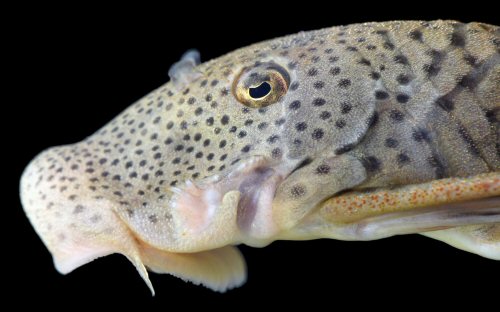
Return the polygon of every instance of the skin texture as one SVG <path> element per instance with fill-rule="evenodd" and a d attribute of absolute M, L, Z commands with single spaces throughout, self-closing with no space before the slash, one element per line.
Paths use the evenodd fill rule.
<path fill-rule="evenodd" d="M 21 178 L 21 197 L 27 216 L 54 257 L 56 268 L 64 274 L 98 257 L 117 252 L 128 257 L 151 288 L 146 267 L 155 272 L 168 273 L 219 291 L 241 285 L 246 279 L 245 261 L 233 245 L 242 243 L 254 246 L 264 246 L 277 239 L 311 239 L 323 237 L 354 240 L 374 239 L 399 234 L 427 232 L 428 236 L 493 259 L 500 258 L 498 231 L 500 220 L 499 136 L 500 92 L 500 32 L 497 26 L 475 23 L 465 24 L 452 21 L 371 23 L 331 28 L 283 37 L 246 47 L 202 64 L 196 51 L 190 51 L 168 71 L 172 80 L 138 101 L 93 135 L 80 143 L 48 149 L 35 158 Z"/>

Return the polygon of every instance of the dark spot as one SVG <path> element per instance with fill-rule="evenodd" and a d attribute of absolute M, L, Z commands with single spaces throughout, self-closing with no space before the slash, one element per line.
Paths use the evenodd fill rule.
<path fill-rule="evenodd" d="M 384 41 L 383 47 L 384 49 L 391 50 L 391 51 L 395 49 L 395 47 L 393 43 L 388 41 L 386 41 L 385 43 Z"/>
<path fill-rule="evenodd" d="M 328 59 L 330 63 L 334 63 L 338 61 L 339 59 L 339 57 L 335 56 L 330 56 L 332 57 L 328 57 L 330 58 Z"/>
<path fill-rule="evenodd" d="M 437 75 L 441 69 L 437 64 L 425 64 L 423 67 L 424 72 L 426 72 L 426 73 L 429 78 Z"/>
<path fill-rule="evenodd" d="M 206 147 L 210 145 L 210 139 L 205 139 L 203 143 L 203 146 Z"/>
<path fill-rule="evenodd" d="M 185 141 L 189 141 L 190 139 L 190 135 L 189 134 L 185 134 L 183 137 L 184 142 Z"/>
<path fill-rule="evenodd" d="M 139 162 L 139 166 L 144 167 L 146 164 L 147 163 L 146 160 L 142 160 Z"/>
<path fill-rule="evenodd" d="M 443 164 L 437 155 L 434 154 L 429 157 L 428 160 L 429 165 L 435 169 L 435 174 L 438 179 L 444 178 L 445 176 L 445 168 Z"/>
<path fill-rule="evenodd" d="M 477 65 L 477 58 L 475 56 L 468 54 L 467 53 L 464 57 L 464 59 L 468 65 L 473 66 L 473 67 Z"/>
<path fill-rule="evenodd" d="M 159 170 L 158 169 L 155 173 L 155 177 L 158 177 L 163 175 L 164 174 L 163 171 Z"/>
<path fill-rule="evenodd" d="M 227 142 L 226 140 L 222 140 L 221 142 L 220 140 L 219 147 L 220 148 L 224 148 L 226 146 Z"/>
<path fill-rule="evenodd" d="M 409 100 L 409 96 L 405 94 L 398 94 L 396 97 L 396 99 L 398 102 L 403 104 L 408 102 Z"/>
<path fill-rule="evenodd" d="M 191 105 L 195 103 L 196 101 L 197 100 L 193 97 L 190 97 L 188 100 L 188 104 Z"/>
<path fill-rule="evenodd" d="M 82 205 L 76 205 L 76 206 L 73 211 L 73 214 L 78 214 L 84 211 L 85 209 L 86 208 Z"/>
<path fill-rule="evenodd" d="M 157 223 L 158 220 L 156 215 L 150 215 L 149 214 L 148 219 L 151 223 Z"/>
<path fill-rule="evenodd" d="M 283 118 L 281 118 L 277 120 L 276 119 L 275 124 L 276 126 L 280 126 L 285 123 L 285 119 Z"/>
<path fill-rule="evenodd" d="M 410 32 L 409 35 L 410 38 L 416 41 L 423 42 L 423 35 L 421 31 L 417 30 L 414 30 Z"/>
<path fill-rule="evenodd" d="M 229 122 L 229 117 L 228 115 L 224 115 L 221 119 L 221 124 L 223 125 L 227 125 Z"/>
<path fill-rule="evenodd" d="M 465 45 L 465 38 L 461 32 L 456 31 L 451 34 L 451 36 L 450 41 L 451 45 L 458 47 L 464 47 Z"/>
<path fill-rule="evenodd" d="M 200 133 L 196 133 L 193 138 L 195 142 L 196 141 L 199 141 L 201 138 L 202 137 Z"/>
<path fill-rule="evenodd" d="M 359 60 L 358 63 L 363 65 L 370 66 L 371 66 L 371 62 L 365 58 L 363 58 Z"/>
<path fill-rule="evenodd" d="M 114 175 L 112 178 L 112 180 L 117 181 L 121 181 L 121 176 L 119 175 Z"/>
<path fill-rule="evenodd" d="M 329 73 L 333 76 L 334 76 L 338 75 L 341 71 L 340 67 L 334 67 L 330 69 Z"/>
<path fill-rule="evenodd" d="M 344 128 L 346 124 L 345 120 L 341 119 L 340 119 L 335 122 L 335 126 L 340 129 Z"/>
<path fill-rule="evenodd" d="M 316 169 L 316 174 L 321 175 L 325 175 L 330 173 L 330 166 L 329 166 L 325 164 L 320 164 Z"/>
<path fill-rule="evenodd" d="M 301 102 L 297 100 L 294 101 L 289 104 L 289 109 L 294 110 L 296 110 L 300 108 L 301 106 Z"/>
<path fill-rule="evenodd" d="M 485 112 L 485 116 L 490 123 L 495 123 L 499 121 L 497 118 L 497 112 L 496 114 L 495 110 L 489 110 Z"/>
<path fill-rule="evenodd" d="M 241 149 L 241 153 L 242 152 L 246 153 L 250 151 L 251 147 L 251 145 L 247 145 L 245 146 Z"/>
<path fill-rule="evenodd" d="M 426 129 L 420 128 L 416 129 L 415 129 L 412 134 L 413 139 L 417 142 L 423 142 L 421 141 L 430 142 L 430 137 L 429 133 Z"/>
<path fill-rule="evenodd" d="M 201 152 L 197 152 L 195 155 L 196 158 L 202 158 L 203 156 L 203 152 L 199 151 Z"/>
<path fill-rule="evenodd" d="M 358 51 L 358 49 L 356 47 L 352 46 L 348 46 L 346 49 L 347 51 L 354 52 Z"/>
<path fill-rule="evenodd" d="M 298 63 L 299 62 L 294 61 L 293 62 L 289 62 L 287 65 L 287 67 L 291 70 L 295 69 L 297 67 Z"/>
<path fill-rule="evenodd" d="M 306 193 L 306 189 L 304 185 L 300 184 L 295 184 L 291 189 L 291 196 L 295 198 L 304 196 Z"/>
<path fill-rule="evenodd" d="M 316 89 L 322 89 L 324 87 L 325 83 L 322 81 L 318 81 L 314 83 L 313 86 Z"/>
<path fill-rule="evenodd" d="M 397 55 L 395 56 L 394 57 L 394 61 L 398 64 L 408 65 L 408 59 L 403 55 Z"/>
<path fill-rule="evenodd" d="M 351 85 L 351 81 L 348 79 L 342 79 L 338 82 L 338 86 L 342 88 L 346 88 L 350 86 Z"/>
<path fill-rule="evenodd" d="M 171 121 L 169 121 L 166 126 L 167 129 L 171 129 L 174 125 L 175 124 Z"/>
<path fill-rule="evenodd" d="M 271 144 L 275 143 L 279 138 L 279 136 L 277 135 L 273 135 L 267 138 L 267 142 Z"/>
<path fill-rule="evenodd" d="M 268 127 L 268 123 L 264 122 L 260 123 L 257 127 L 259 130 L 263 130 L 267 128 Z"/>
<path fill-rule="evenodd" d="M 465 75 L 458 79 L 458 84 L 460 87 L 467 88 L 471 90 L 475 88 L 477 86 L 478 82 L 479 81 L 470 75 Z"/>
<path fill-rule="evenodd" d="M 454 103 L 449 97 L 445 95 L 438 98 L 434 103 L 434 104 L 438 106 L 445 111 L 448 112 L 452 111 L 454 108 Z"/>
<path fill-rule="evenodd" d="M 387 92 L 379 90 L 375 91 L 375 98 L 379 100 L 384 100 L 388 98 L 389 98 L 389 94 Z"/>
<path fill-rule="evenodd" d="M 215 79 L 211 81 L 211 86 L 213 87 L 217 85 L 219 81 L 216 79 Z"/>
<path fill-rule="evenodd" d="M 380 79 L 380 74 L 377 72 L 372 71 L 369 76 L 374 80 L 376 80 Z"/>
<path fill-rule="evenodd" d="M 203 113 L 203 109 L 200 107 L 198 107 L 195 111 L 195 115 L 198 116 L 202 114 Z"/>
<path fill-rule="evenodd" d="M 323 129 L 319 128 L 316 129 L 315 128 L 312 134 L 312 138 L 315 140 L 319 140 L 323 138 L 324 134 L 324 133 Z"/>
<path fill-rule="evenodd" d="M 312 103 L 313 103 L 314 106 L 322 106 L 327 102 L 322 98 L 315 98 Z"/>
<path fill-rule="evenodd" d="M 271 155 L 273 159 L 277 159 L 281 158 L 282 154 L 282 152 L 280 148 L 274 148 L 271 153 Z"/>
<path fill-rule="evenodd" d="M 335 150 L 335 154 L 338 155 L 351 151 L 355 146 L 354 144 L 347 144 Z"/>
<path fill-rule="evenodd" d="M 210 102 L 212 101 L 212 95 L 211 94 L 207 94 L 205 98 L 205 101 Z"/>
<path fill-rule="evenodd" d="M 473 139 L 468 132 L 463 126 L 459 126 L 458 131 L 460 135 L 466 144 L 468 149 L 472 155 L 477 156 L 481 155 L 480 154 L 479 150 L 476 145 Z"/>
<path fill-rule="evenodd" d="M 401 153 L 397 155 L 397 160 L 399 164 L 405 164 L 409 162 L 410 162 L 410 160 L 409 155 L 408 157 L 405 153 Z"/>
<path fill-rule="evenodd" d="M 182 151 L 184 149 L 184 145 L 180 144 L 175 147 L 175 151 Z"/>
<path fill-rule="evenodd" d="M 214 118 L 212 117 L 210 117 L 206 119 L 206 123 L 208 126 L 212 126 L 214 122 Z"/>
<path fill-rule="evenodd" d="M 315 68 L 312 68 L 308 70 L 307 75 L 310 76 L 316 76 L 318 72 L 319 71 Z"/>
<path fill-rule="evenodd" d="M 209 153 L 206 158 L 207 158 L 207 160 L 211 161 L 214 157 L 214 153 Z"/>
<path fill-rule="evenodd" d="M 253 120 L 251 119 L 246 119 L 244 124 L 245 126 L 249 126 L 253 124 Z"/>
<path fill-rule="evenodd" d="M 296 82 L 293 82 L 290 86 L 290 90 L 293 91 L 297 90 L 299 86 L 299 83 L 295 81 Z"/>
<path fill-rule="evenodd" d="M 399 144 L 399 143 L 396 139 L 392 138 L 387 138 L 385 141 L 385 146 L 389 148 L 396 148 Z"/>
<path fill-rule="evenodd" d="M 327 111 L 324 111 L 320 113 L 320 117 L 322 120 L 326 120 L 330 118 L 331 117 L 331 113 Z"/>
<path fill-rule="evenodd" d="M 376 46 L 371 44 L 370 44 L 366 46 L 366 49 L 369 50 L 375 50 L 376 48 Z"/>
<path fill-rule="evenodd" d="M 347 103 L 348 102 L 345 102 L 341 103 L 341 113 L 344 114 L 348 114 L 352 109 L 352 108 L 351 104 Z"/>
<path fill-rule="evenodd" d="M 397 80 L 399 84 L 404 85 L 405 85 L 409 84 L 410 80 L 409 76 L 402 74 L 401 74 L 397 76 L 396 80 Z"/>
<path fill-rule="evenodd" d="M 362 163 L 365 168 L 368 172 L 374 172 L 380 170 L 381 164 L 379 160 L 376 157 L 372 156 L 367 156 L 362 159 Z"/>
<path fill-rule="evenodd" d="M 247 134 L 247 132 L 243 130 L 239 132 L 238 135 L 239 138 L 244 138 Z"/>
<path fill-rule="evenodd" d="M 397 122 L 402 122 L 404 119 L 404 115 L 401 111 L 397 110 L 391 110 L 389 114 L 390 118 Z"/>
<path fill-rule="evenodd" d="M 298 123 L 297 123 L 295 127 L 297 131 L 301 132 L 306 130 L 307 128 L 307 124 L 304 122 L 300 122 Z"/>
<path fill-rule="evenodd" d="M 368 119 L 367 122 L 369 128 L 371 128 L 375 126 L 378 122 L 379 117 L 378 112 L 375 111 Z"/>

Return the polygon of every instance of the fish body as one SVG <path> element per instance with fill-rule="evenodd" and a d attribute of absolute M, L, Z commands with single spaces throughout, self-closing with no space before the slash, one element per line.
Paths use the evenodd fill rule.
<path fill-rule="evenodd" d="M 496 26 L 477 23 L 400 21 L 394 22 L 357 24 L 301 33 L 254 44 L 201 64 L 198 51 L 190 50 L 168 71 L 171 80 L 132 105 L 96 133 L 79 143 L 51 148 L 41 153 L 29 164 L 21 180 L 21 199 L 28 218 L 52 254 L 57 269 L 64 274 L 98 257 L 113 253 L 121 253 L 128 257 L 151 288 L 146 267 L 151 271 L 171 274 L 220 291 L 241 285 L 246 277 L 245 262 L 233 244 L 264 246 L 277 239 L 297 239 L 332 238 L 352 240 L 367 240 L 408 233 L 421 233 L 493 259 L 500 259 L 500 123 L 500 29 Z"/>

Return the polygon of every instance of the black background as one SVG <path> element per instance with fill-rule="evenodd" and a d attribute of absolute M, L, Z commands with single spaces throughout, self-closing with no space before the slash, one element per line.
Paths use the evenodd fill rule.
<path fill-rule="evenodd" d="M 370 242 L 346 242 L 330 240 L 299 242 L 276 242 L 263 249 L 240 247 L 247 261 L 249 272 L 248 282 L 240 288 L 222 295 L 166 275 L 150 275 L 158 295 L 153 298 L 131 264 L 122 255 L 112 255 L 86 265 L 63 277 L 54 269 L 50 255 L 25 218 L 18 197 L 18 180 L 25 165 L 40 151 L 46 147 L 77 142 L 92 133 L 136 100 L 167 81 L 167 69 L 188 48 L 198 48 L 204 61 L 251 43 L 300 31 L 358 22 L 403 19 L 457 19 L 465 22 L 478 21 L 498 24 L 494 15 L 499 11 L 476 2 L 463 6 L 457 3 L 439 9 L 436 4 L 419 2 L 364 4 L 356 2 L 303 2 L 279 4 L 264 2 L 242 2 L 223 5 L 212 4 L 201 7 L 195 2 L 168 8 L 162 6 L 101 8 L 71 7 L 29 7 L 14 11 L 5 29 L 5 66 L 15 70 L 8 73 L 8 87 L 4 92 L 9 101 L 3 105 L 4 139 L 3 157 L 10 158 L 5 169 L 3 194 L 8 200 L 4 207 L 3 247 L 2 258 L 6 291 L 2 296 L 6 299 L 14 299 L 21 293 L 23 299 L 14 301 L 21 305 L 34 303 L 39 306 L 61 307 L 60 300 L 69 300 L 74 304 L 142 304 L 146 307 L 155 304 L 166 311 L 179 308 L 210 307 L 230 307 L 234 309 L 253 306 L 264 309 L 275 303 L 285 306 L 302 303 L 335 311 L 344 305 L 351 309 L 366 307 L 374 308 L 394 306 L 405 310 L 411 307 L 433 308 L 438 305 L 498 303 L 499 263 L 449 247 L 443 243 L 416 235 L 403 236 Z"/>

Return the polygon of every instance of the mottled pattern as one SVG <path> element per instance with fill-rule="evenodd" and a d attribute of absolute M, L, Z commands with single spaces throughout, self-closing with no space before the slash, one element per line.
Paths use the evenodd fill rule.
<path fill-rule="evenodd" d="M 195 56 L 175 70 L 176 81 L 165 84 L 131 106 L 95 134 L 77 144 L 52 148 L 39 155 L 26 170 L 22 183 L 23 205 L 34 227 L 55 256 L 90 237 L 96 238 L 105 253 L 116 251 L 128 254 L 130 250 L 113 238 L 123 231 L 123 224 L 144 244 L 166 251 L 199 251 L 241 242 L 257 245 L 269 243 L 281 229 L 290 229 L 323 200 L 341 191 L 391 187 L 425 182 L 448 177 L 463 177 L 499 171 L 500 165 L 500 53 L 500 32 L 499 27 L 476 23 L 465 24 L 450 21 L 369 23 L 330 28 L 293 35 L 256 44 L 233 52 L 195 67 Z M 232 199 L 234 219 L 226 219 L 229 230 L 212 229 L 210 201 L 215 201 L 214 207 L 229 205 Z M 248 87 L 264 93 L 270 88 L 256 89 L 264 81 L 268 81 L 272 88 L 270 97 L 260 101 L 235 95 L 250 96 Z M 271 197 L 272 207 L 263 203 L 266 194 Z M 273 224 L 260 226 L 262 217 Z M 259 188 L 269 182 L 268 190 Z"/>

